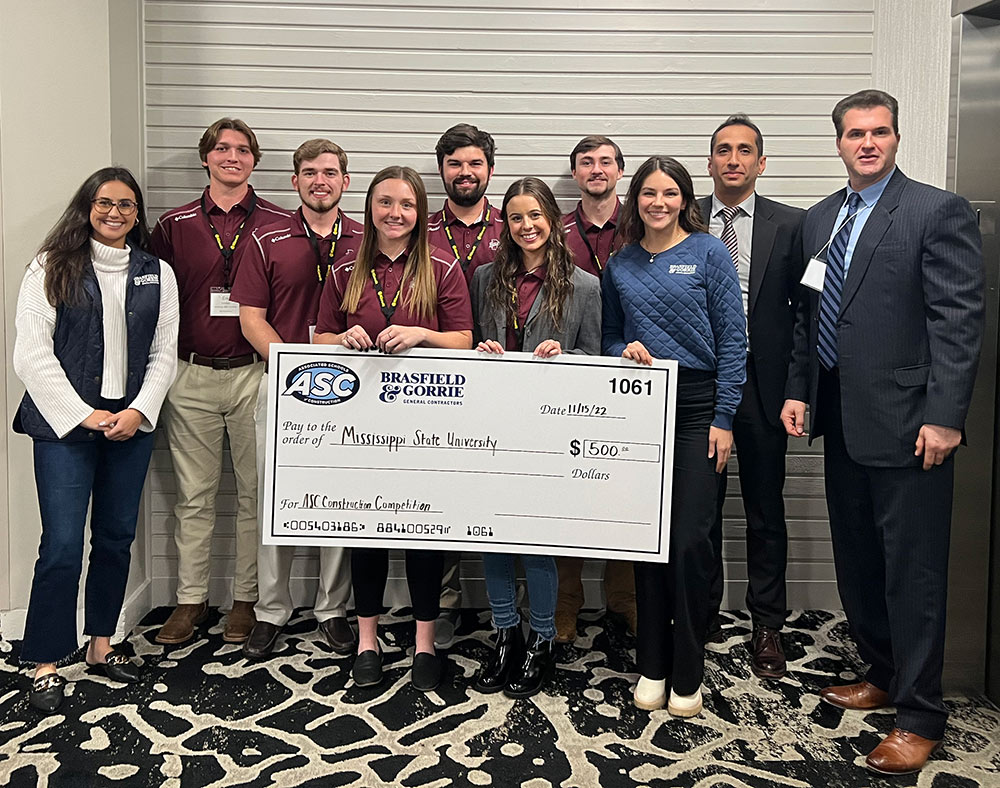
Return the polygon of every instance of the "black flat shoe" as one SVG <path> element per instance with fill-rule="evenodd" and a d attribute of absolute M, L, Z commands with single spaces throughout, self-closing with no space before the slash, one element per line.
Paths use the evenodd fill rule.
<path fill-rule="evenodd" d="M 515 666 L 503 691 L 508 698 L 528 698 L 538 693 L 550 676 L 554 669 L 553 642 L 544 639 L 531 629 L 527 642 L 524 656 L 520 663 Z"/>
<path fill-rule="evenodd" d="M 525 648 L 523 636 L 520 624 L 512 627 L 498 628 L 494 650 L 489 659 L 477 675 L 474 686 L 477 691 L 488 694 L 498 692 L 504 689 L 513 669 L 523 661 Z"/>
<path fill-rule="evenodd" d="M 29 705 L 45 713 L 52 713 L 60 706 L 64 698 L 64 687 L 66 683 L 65 679 L 56 673 L 46 673 L 34 679 L 29 695 Z"/>
<path fill-rule="evenodd" d="M 138 683 L 141 674 L 139 666 L 126 655 L 116 649 L 113 649 L 106 654 L 105 662 L 92 664 L 88 662 L 89 667 L 115 681 L 126 683 Z"/>
<path fill-rule="evenodd" d="M 411 683 L 414 688 L 423 692 L 431 692 L 440 685 L 444 671 L 444 662 L 438 655 L 421 652 L 414 655 L 411 671 Z"/>
<path fill-rule="evenodd" d="M 357 655 L 352 668 L 351 674 L 356 686 L 361 687 L 375 686 L 381 683 L 382 675 L 381 654 L 373 650 L 367 650 Z"/>

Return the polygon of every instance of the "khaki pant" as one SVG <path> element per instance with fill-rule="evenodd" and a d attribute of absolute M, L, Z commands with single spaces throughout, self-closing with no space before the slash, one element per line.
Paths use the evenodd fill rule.
<path fill-rule="evenodd" d="M 635 609 L 635 585 L 632 562 L 608 560 L 605 567 L 604 586 L 607 610 L 619 613 Z M 582 570 L 585 558 L 557 557 L 556 561 L 558 572 L 558 595 L 556 609 L 576 616 L 584 603 L 584 593 L 581 577 Z"/>
<path fill-rule="evenodd" d="M 447 611 L 459 610 L 462 605 L 461 577 L 460 573 L 461 553 L 447 551 L 444 555 L 444 565 L 440 598 L 440 608 Z"/>
<path fill-rule="evenodd" d="M 289 586 L 293 558 L 296 548 L 292 546 L 262 544 L 262 539 L 258 549 L 259 599 L 254 609 L 257 620 L 283 627 L 291 616 L 294 608 Z M 314 609 L 315 618 L 320 622 L 336 617 L 345 616 L 352 589 L 349 551 L 340 547 L 319 548 L 319 571 L 318 586 Z M 268 374 L 264 374 L 260 382 L 255 411 L 258 485 L 263 492 L 266 435 Z M 258 506 L 261 515 L 259 519 L 262 524 L 264 495 L 261 494 Z"/>
<path fill-rule="evenodd" d="M 211 548 L 216 516 L 216 500 L 222 469 L 224 435 L 228 433 L 238 501 L 236 524 L 236 559 L 233 593 L 233 600 L 254 602 L 257 598 L 256 564 L 258 543 L 256 449 L 254 418 L 257 390 L 263 367 L 260 363 L 229 370 L 217 370 L 180 360 L 176 380 L 166 396 L 163 414 L 177 485 L 175 540 L 178 556 L 178 576 L 177 599 L 179 604 L 200 604 L 208 599 L 208 586 L 211 570 Z"/>

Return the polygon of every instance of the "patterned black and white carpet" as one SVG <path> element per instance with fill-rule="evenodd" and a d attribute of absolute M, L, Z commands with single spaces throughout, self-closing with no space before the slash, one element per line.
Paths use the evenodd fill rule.
<path fill-rule="evenodd" d="M 893 712 L 845 712 L 819 702 L 817 691 L 827 684 L 851 678 L 859 667 L 842 615 L 821 611 L 796 613 L 785 633 L 790 673 L 780 682 L 761 682 L 749 672 L 748 621 L 739 613 L 727 614 L 726 641 L 708 647 L 705 712 L 688 722 L 632 706 L 634 642 L 620 629 L 599 616 L 584 617 L 576 645 L 563 648 L 555 679 L 544 693 L 526 702 L 479 694 L 471 688 L 472 677 L 491 647 L 488 614 L 466 610 L 457 641 L 449 651 L 449 675 L 438 691 L 425 695 L 409 687 L 413 628 L 402 609 L 385 626 L 386 680 L 379 688 L 359 689 L 349 680 L 352 657 L 338 657 L 319 639 L 309 612 L 295 616 L 271 661 L 248 665 L 238 647 L 223 642 L 217 613 L 192 643 L 163 649 L 152 638 L 169 611 L 158 608 L 134 632 L 128 643 L 146 667 L 142 683 L 127 688 L 89 672 L 81 660 L 64 669 L 69 694 L 58 714 L 46 717 L 27 706 L 28 673 L 17 668 L 18 644 L 0 643 L 0 784 L 18 788 L 102 788 L 106 786 L 181 788 L 380 786 L 488 786 L 534 788 L 800 787 L 922 786 L 952 788 L 1000 785 L 1000 712 L 983 698 L 950 697 L 952 714 L 943 750 L 917 775 L 883 780 L 864 771 L 863 758 L 892 726 Z"/>

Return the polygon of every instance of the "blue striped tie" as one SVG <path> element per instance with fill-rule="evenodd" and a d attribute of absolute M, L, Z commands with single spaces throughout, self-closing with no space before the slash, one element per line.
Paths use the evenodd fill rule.
<path fill-rule="evenodd" d="M 827 265 L 820 305 L 817 349 L 819 358 L 825 369 L 832 370 L 838 363 L 838 349 L 837 326 L 845 277 L 844 266 L 846 252 L 852 229 L 861 199 L 859 194 L 851 192 L 848 201 L 847 218 L 834 237 L 830 245 L 827 256 Z"/>

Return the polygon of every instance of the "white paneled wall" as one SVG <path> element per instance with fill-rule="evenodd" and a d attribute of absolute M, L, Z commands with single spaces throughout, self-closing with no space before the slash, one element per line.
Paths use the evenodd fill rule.
<path fill-rule="evenodd" d="M 240 116 L 256 130 L 265 154 L 252 182 L 267 197 L 292 208 L 297 203 L 289 183 L 292 151 L 307 137 L 328 136 L 348 150 L 354 180 L 342 206 L 358 217 L 370 176 L 387 164 L 409 164 L 425 175 L 434 208 L 443 198 L 432 149 L 441 131 L 457 122 L 471 122 L 492 133 L 497 141 L 497 170 L 489 194 L 496 203 L 512 180 L 527 174 L 543 177 L 568 209 L 576 196 L 566 156 L 580 136 L 597 133 L 613 136 L 626 154 L 626 178 L 643 158 L 654 153 L 675 155 L 690 168 L 702 195 L 712 188 L 705 170 L 710 133 L 730 112 L 745 111 L 762 127 L 769 164 L 758 189 L 769 197 L 806 207 L 843 184 L 843 166 L 834 154 L 830 111 L 837 98 L 872 85 L 874 0 L 840 0 L 835 7 L 819 0 L 749 0 L 626 2 L 611 10 L 596 0 L 541 0 L 502 8 L 424 0 L 418 5 L 400 0 L 261 2 L 144 0 L 147 199 L 152 217 L 191 198 L 206 182 L 195 148 L 203 128 L 222 115 Z M 792 606 L 837 607 L 819 455 L 796 441 L 788 461 L 789 577 Z M 156 450 L 151 489 L 155 603 L 170 603 L 175 562 L 172 535 L 173 481 L 166 447 Z M 731 605 L 740 606 L 746 574 L 742 508 L 734 473 L 725 510 L 725 552 Z M 234 485 L 228 472 L 219 501 L 213 603 L 224 603 L 232 570 Z M 295 575 L 308 578 L 314 567 L 304 550 Z M 468 561 L 468 578 L 480 577 L 476 562 Z M 480 587 L 473 601 L 484 602 Z"/>

